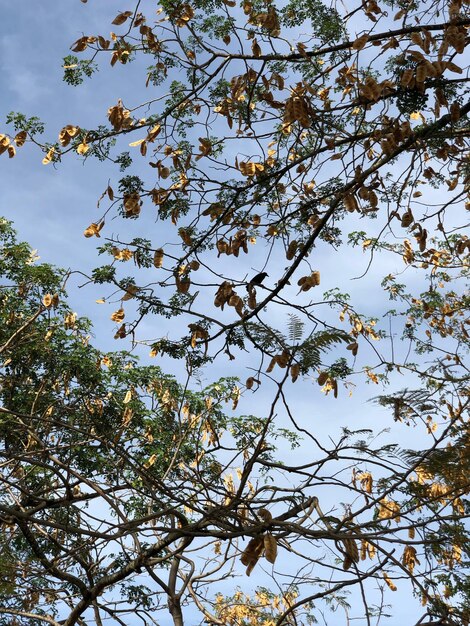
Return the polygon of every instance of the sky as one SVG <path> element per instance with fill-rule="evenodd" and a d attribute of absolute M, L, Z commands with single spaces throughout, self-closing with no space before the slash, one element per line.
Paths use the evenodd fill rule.
<path fill-rule="evenodd" d="M 46 123 L 46 133 L 54 134 L 65 124 L 76 123 L 83 127 L 92 127 L 105 122 L 104 112 L 122 96 L 126 102 L 146 98 L 142 87 L 145 65 L 139 64 L 130 72 L 118 65 L 113 72 L 99 73 L 79 87 L 70 87 L 62 81 L 62 58 L 69 53 L 69 46 L 84 34 L 96 34 L 104 30 L 118 12 L 130 7 L 107 0 L 90 0 L 87 4 L 74 0 L 23 0 L 19 2 L 0 0 L 2 23 L 0 34 L 0 133 L 6 130 L 5 117 L 11 110 L 37 116 Z M 111 178 L 116 176 L 116 167 L 89 161 L 84 166 L 78 158 L 67 159 L 58 167 L 42 165 L 40 152 L 26 147 L 19 150 L 16 159 L 7 159 L 2 155 L 0 165 L 1 202 L 0 213 L 13 221 L 21 240 L 26 240 L 37 250 L 42 261 L 88 273 L 98 264 L 96 253 L 97 240 L 83 238 L 83 230 L 97 217 L 96 202 Z M 358 385 L 351 400 L 343 389 L 337 401 L 321 395 L 315 381 L 305 381 L 299 394 L 296 387 L 291 394 L 295 409 L 302 423 L 326 439 L 346 424 L 350 428 L 371 428 L 381 431 L 393 425 L 387 412 L 368 401 L 382 389 L 369 385 Z M 355 280 L 367 267 L 368 257 L 356 255 L 340 261 L 330 248 L 316 252 L 324 290 L 340 285 L 363 304 L 363 309 L 373 315 L 384 303 L 378 285 L 383 274 L 393 269 L 379 262 L 371 271 L 367 281 Z M 107 350 L 123 348 L 114 341 L 109 307 L 96 305 L 95 300 L 104 296 L 100 287 L 79 287 L 86 280 L 73 275 L 69 288 L 72 307 L 81 315 L 90 316 L 95 326 L 95 344 Z M 390 626 L 413 623 L 420 613 L 405 602 L 397 602 L 394 596 L 394 616 L 385 622 Z M 411 446 L 420 444 L 422 432 L 403 428 L 383 437 Z M 241 402 L 242 410 L 256 412 L 257 407 L 265 407 L 270 392 L 261 390 Z M 409 386 L 410 382 L 397 373 L 392 377 L 395 387 Z M 149 319 L 142 325 L 142 334 L 151 336 L 154 320 Z M 229 373 L 246 375 L 244 366 L 235 366 Z M 146 361 L 148 351 L 146 347 L 137 351 Z M 143 0 L 143 10 L 154 5 L 148 0 Z M 330 623 L 344 624 L 337 614 Z M 335 498 L 332 494 L 325 499 L 333 505 Z M 138 232 L 142 225 L 130 225 Z M 149 219 L 147 228 L 156 228 Z"/>

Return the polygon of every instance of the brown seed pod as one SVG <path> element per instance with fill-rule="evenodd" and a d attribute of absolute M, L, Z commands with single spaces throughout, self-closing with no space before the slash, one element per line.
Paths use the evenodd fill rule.
<path fill-rule="evenodd" d="M 412 212 L 409 208 L 403 215 L 401 221 L 401 225 L 404 227 L 408 227 L 413 223 L 414 219 Z"/>
<path fill-rule="evenodd" d="M 345 207 L 348 212 L 352 212 L 357 211 L 359 207 L 358 204 L 357 200 L 353 194 L 348 194 L 344 197 L 343 202 Z"/>
<path fill-rule="evenodd" d="M 257 304 L 256 299 L 256 292 L 254 288 L 252 288 L 249 293 L 248 300 L 247 299 L 248 307 L 252 310 L 256 308 Z"/>
<path fill-rule="evenodd" d="M 329 377 L 328 373 L 326 372 L 321 372 L 317 380 L 318 384 L 321 386 L 323 386 L 327 381 Z"/>
<path fill-rule="evenodd" d="M 352 561 L 349 556 L 346 555 L 343 562 L 343 570 L 346 571 L 351 567 L 352 563 Z"/>
<path fill-rule="evenodd" d="M 427 64 L 423 62 L 418 65 L 416 69 L 416 75 L 415 75 L 417 84 L 418 83 L 422 83 L 427 78 L 428 74 L 428 69 Z"/>
<path fill-rule="evenodd" d="M 268 561 L 273 564 L 275 563 L 277 555 L 277 540 L 269 533 L 264 534 L 264 544 L 265 556 Z"/>
<path fill-rule="evenodd" d="M 349 566 L 354 562 L 355 563 L 359 562 L 359 554 L 357 545 L 354 540 L 349 538 L 344 538 L 346 539 L 342 539 L 342 542 L 346 556 L 351 562 Z M 346 565 L 343 563 L 343 567 Z"/>
<path fill-rule="evenodd" d="M 289 260 L 293 259 L 297 250 L 298 244 L 297 240 L 292 240 L 294 241 L 291 241 L 288 247 L 286 254 L 286 258 Z"/>
<path fill-rule="evenodd" d="M 292 382 L 296 382 L 296 381 L 298 378 L 300 371 L 300 365 L 297 363 L 296 363 L 291 366 L 290 371 Z"/>
<path fill-rule="evenodd" d="M 248 577 L 258 561 L 264 550 L 264 540 L 263 536 L 259 536 L 251 539 L 248 544 L 241 556 L 241 560 L 242 564 L 247 566 L 246 573 Z"/>

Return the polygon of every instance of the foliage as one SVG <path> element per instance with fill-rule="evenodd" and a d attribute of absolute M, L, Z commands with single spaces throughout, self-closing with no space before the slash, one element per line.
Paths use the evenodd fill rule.
<path fill-rule="evenodd" d="M 140 610 L 146 624 L 155 610 L 168 608 L 175 625 L 182 625 L 187 602 L 210 624 L 306 624 L 321 618 L 324 605 L 350 613 L 346 592 L 352 585 L 362 599 L 363 623 L 386 614 L 384 595 L 409 581 L 428 618 L 452 625 L 468 624 L 468 491 L 468 296 L 465 292 L 470 240 L 462 231 L 469 181 L 467 78 L 462 68 L 470 19 L 464 1 L 329 3 L 316 0 L 192 0 L 161 0 L 157 18 L 136 3 L 114 17 L 111 35 L 84 34 L 72 46 L 64 80 L 76 86 L 106 64 L 130 73 L 143 60 L 148 94 L 126 92 L 106 110 L 106 124 L 90 130 L 70 123 L 48 142 L 37 139 L 44 129 L 39 120 L 12 113 L 7 120 L 16 134 L 0 134 L 0 152 L 12 157 L 28 141 L 44 151 L 43 164 L 57 163 L 71 153 L 115 162 L 116 181 L 108 183 L 84 237 L 106 239 L 98 251 L 107 258 L 89 279 L 107 292 L 101 302 L 121 301 L 111 315 L 116 339 L 148 344 L 152 356 L 184 363 L 186 383 L 167 376 L 157 367 L 141 367 L 126 353 L 102 355 L 86 344 L 87 322 L 74 317 L 63 302 L 60 274 L 44 265 L 27 265 L 29 249 L 13 241 L 5 225 L 4 287 L 4 464 L 2 514 L 11 537 L 4 545 L 15 565 L 4 575 L 5 619 L 39 620 L 41 611 L 68 625 L 111 617 L 119 624 L 121 612 Z M 340 437 L 317 437 L 309 415 L 297 415 L 293 396 L 313 379 L 329 402 L 363 385 L 394 384 L 378 400 L 400 428 L 421 428 L 424 434 L 419 451 L 378 443 L 371 432 L 353 432 L 346 416 Z M 263 564 L 272 587 L 257 591 L 232 588 L 225 597 L 216 587 L 240 569 L 240 561 L 248 575 Z M 197 391 L 197 376 L 203 367 L 223 367 L 228 378 Z M 343 293 L 343 269 L 364 264 L 357 295 Z M 257 392 L 259 416 L 240 417 L 236 404 Z M 286 439 L 298 445 L 297 432 L 305 438 L 300 459 L 282 449 Z M 12 586 L 27 579 L 30 591 L 12 600 Z M 122 224 L 119 237 L 107 230 L 111 216 Z M 248 375 L 243 385 L 230 376 L 236 366 Z M 123 606 L 112 596 L 123 583 Z M 156 336 L 142 336 L 153 318 Z M 288 551 L 281 567 L 276 556 Z M 324 488 L 336 489 L 331 501 Z M 403 375 L 408 389 L 398 390 Z"/>

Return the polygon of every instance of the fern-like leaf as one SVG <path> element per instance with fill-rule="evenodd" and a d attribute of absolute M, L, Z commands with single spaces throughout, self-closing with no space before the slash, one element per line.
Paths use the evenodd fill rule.
<path fill-rule="evenodd" d="M 289 313 L 288 330 L 288 336 L 291 343 L 298 344 L 301 340 L 303 336 L 305 323 L 295 314 Z"/>

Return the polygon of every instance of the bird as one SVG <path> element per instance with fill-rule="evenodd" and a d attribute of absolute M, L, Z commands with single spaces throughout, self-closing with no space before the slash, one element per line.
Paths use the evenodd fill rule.
<path fill-rule="evenodd" d="M 247 289 L 254 286 L 261 285 L 262 283 L 268 275 L 266 272 L 261 272 L 257 274 L 248 282 Z"/>

